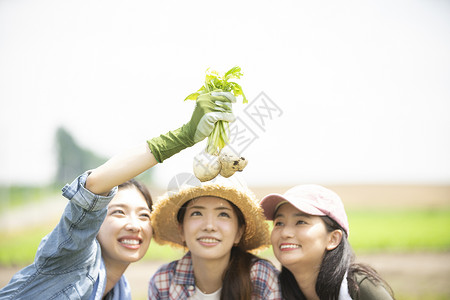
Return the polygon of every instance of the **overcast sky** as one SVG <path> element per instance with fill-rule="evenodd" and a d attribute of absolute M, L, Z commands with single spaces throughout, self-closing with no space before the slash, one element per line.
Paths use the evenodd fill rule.
<path fill-rule="evenodd" d="M 194 104 L 182 100 L 202 85 L 207 67 L 223 71 L 235 65 L 241 66 L 244 73 L 241 83 L 250 103 L 234 105 L 241 127 L 247 129 L 249 143 L 239 149 L 250 162 L 242 174 L 250 184 L 294 184 L 308 182 L 328 184 L 377 183 L 415 183 L 450 184 L 450 2 L 428 0 L 384 1 L 122 1 L 0 0 L 0 184 L 27 183 L 42 184 L 50 182 L 56 169 L 54 137 L 57 126 L 65 126 L 82 146 L 109 157 L 147 139 L 176 128 L 189 119 Z M 192 171 L 193 156 L 203 150 L 203 142 L 155 167 L 156 181 L 164 187 L 175 174 Z"/>

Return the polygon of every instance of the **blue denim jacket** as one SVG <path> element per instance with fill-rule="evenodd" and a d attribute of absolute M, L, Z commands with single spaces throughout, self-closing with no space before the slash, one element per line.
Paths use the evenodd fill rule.
<path fill-rule="evenodd" d="M 85 172 L 71 183 L 63 188 L 63 196 L 70 200 L 65 209 L 59 223 L 51 233 L 43 238 L 38 248 L 34 262 L 14 275 L 8 285 L 0 290 L 0 299 L 101 299 L 106 285 L 106 272 L 102 257 L 101 249 L 96 237 L 102 223 L 106 216 L 107 206 L 117 192 L 117 186 L 106 196 L 100 196 L 92 193 L 84 187 L 89 172 Z M 126 279 L 123 275 L 120 280 L 108 294 L 106 299 L 131 299 L 131 293 Z"/>

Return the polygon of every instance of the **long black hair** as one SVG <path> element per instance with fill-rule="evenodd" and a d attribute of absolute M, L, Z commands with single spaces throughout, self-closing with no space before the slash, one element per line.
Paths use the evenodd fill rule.
<path fill-rule="evenodd" d="M 337 300 L 339 295 L 340 288 L 346 272 L 348 272 L 347 278 L 349 293 L 356 295 L 359 293 L 359 286 L 355 279 L 355 273 L 361 273 L 365 275 L 375 284 L 380 284 L 384 286 L 392 296 L 393 292 L 389 285 L 385 282 L 373 268 L 367 265 L 354 262 L 355 256 L 353 251 L 349 243 L 346 232 L 333 220 L 326 216 L 321 217 L 325 224 L 328 232 L 331 232 L 337 229 L 342 231 L 342 238 L 340 244 L 335 248 L 326 252 L 322 261 L 316 283 L 316 292 L 320 299 L 327 300 Z M 283 267 L 279 276 L 283 299 L 289 300 L 300 299 L 306 299 L 297 283 L 293 274 L 287 268 Z"/>

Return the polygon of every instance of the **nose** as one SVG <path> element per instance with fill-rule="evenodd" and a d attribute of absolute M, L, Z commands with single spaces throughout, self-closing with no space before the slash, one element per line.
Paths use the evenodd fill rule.
<path fill-rule="evenodd" d="M 138 232 L 140 229 L 140 227 L 137 219 L 132 217 L 129 217 L 125 226 L 125 229 L 134 232 Z"/>
<path fill-rule="evenodd" d="M 205 231 L 211 232 L 209 231 L 215 231 L 216 229 L 215 220 L 213 216 L 209 215 L 205 220 Z"/>
<path fill-rule="evenodd" d="M 293 228 L 290 227 L 292 226 L 284 226 L 281 231 L 281 236 L 287 238 L 293 237 L 294 236 L 294 232 Z"/>

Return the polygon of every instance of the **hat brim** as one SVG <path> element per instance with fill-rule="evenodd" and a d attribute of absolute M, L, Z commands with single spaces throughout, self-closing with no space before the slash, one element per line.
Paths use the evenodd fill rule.
<path fill-rule="evenodd" d="M 244 234 L 239 244 L 246 251 L 256 252 L 270 245 L 269 227 L 265 220 L 262 210 L 258 205 L 256 197 L 249 191 L 242 191 L 235 188 L 218 184 L 203 184 L 200 186 L 191 186 L 184 188 L 175 193 L 168 193 L 158 199 L 154 206 L 154 209 L 151 216 L 152 226 L 154 230 L 154 239 L 159 244 L 168 244 L 177 247 L 184 247 L 183 242 L 181 238 L 179 224 L 177 218 L 178 211 L 187 201 L 204 196 L 213 196 L 227 200 L 237 206 L 241 211 L 245 219 L 246 225 Z"/>
<path fill-rule="evenodd" d="M 280 194 L 269 194 L 262 199 L 259 205 L 263 208 L 264 214 L 267 220 L 273 220 L 275 216 L 276 211 L 280 205 L 284 202 L 289 203 L 299 210 L 305 213 L 310 215 L 321 216 L 325 216 L 325 213 L 314 206 L 310 204 L 306 201 L 289 201 L 289 197 L 285 197 Z"/>

